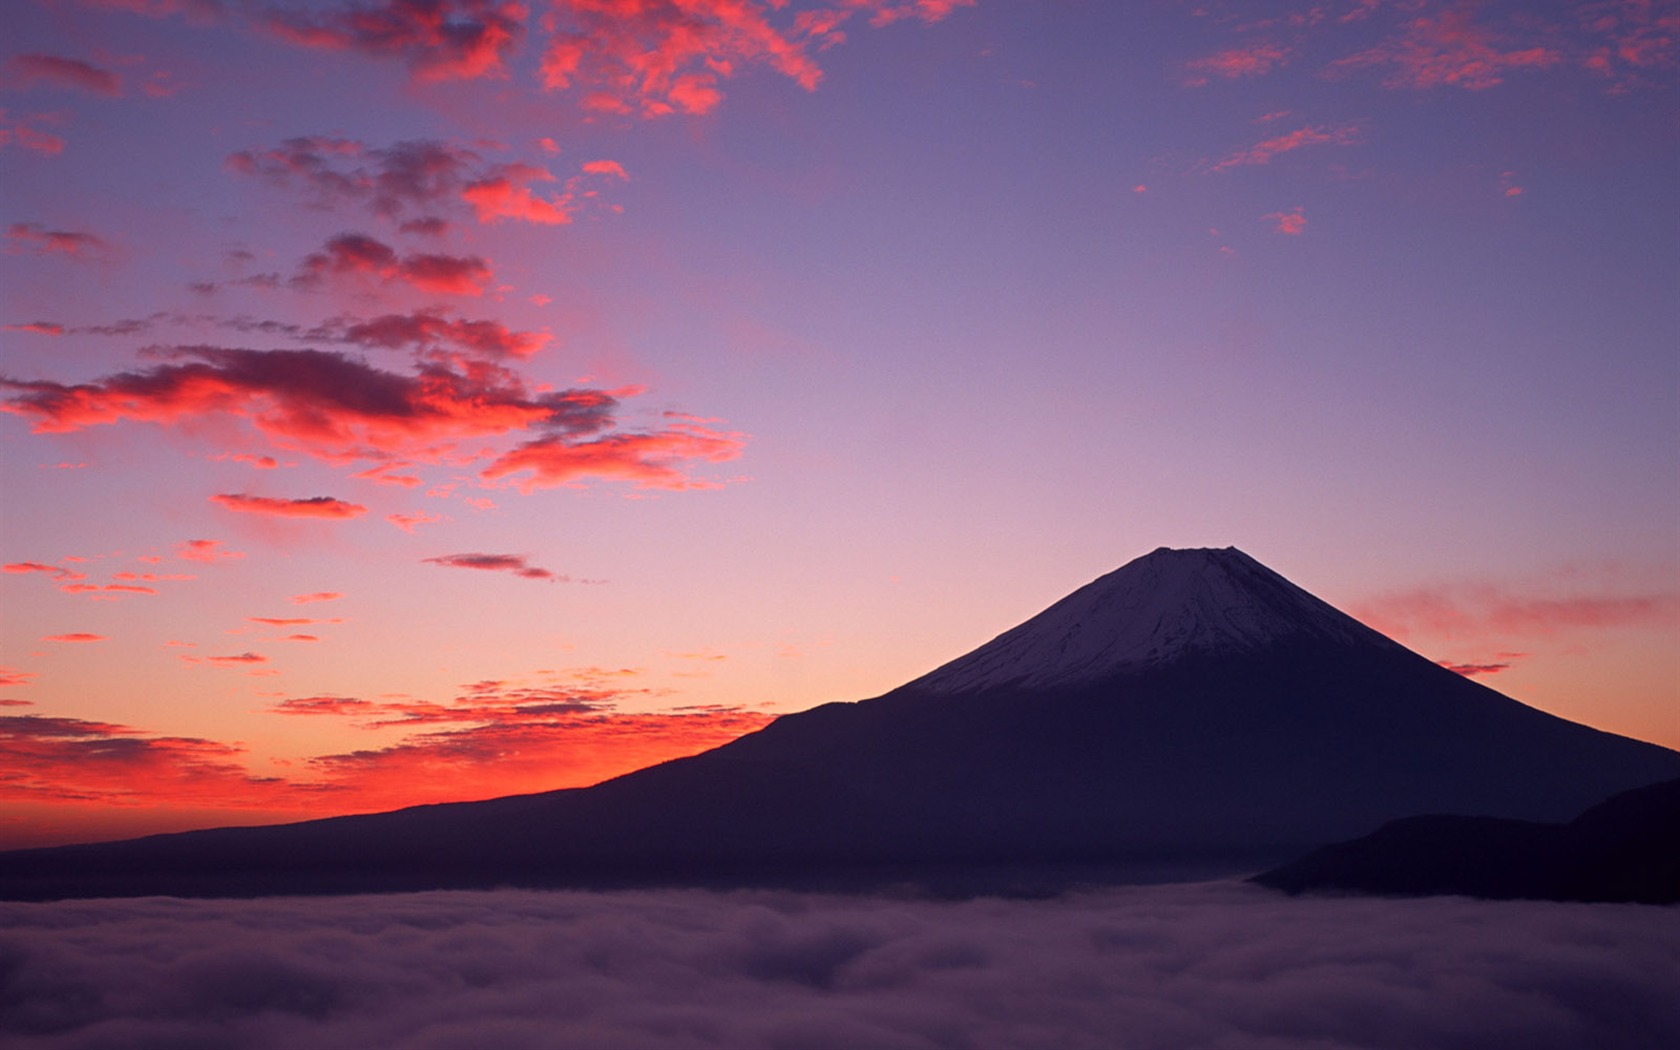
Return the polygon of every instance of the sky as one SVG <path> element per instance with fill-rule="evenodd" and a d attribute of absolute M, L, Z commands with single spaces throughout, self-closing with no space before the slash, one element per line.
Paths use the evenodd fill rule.
<path fill-rule="evenodd" d="M 727 741 L 785 712 L 877 695 L 964 653 L 1101 574 L 1157 547 L 1234 546 L 1425 655 L 1547 712 L 1680 748 L 1680 150 L 1676 150 L 1680 4 L 1381 0 L 1281 3 L 652 0 L 24 0 L 0 11 L 0 847 L 52 844 L 578 786 Z"/>

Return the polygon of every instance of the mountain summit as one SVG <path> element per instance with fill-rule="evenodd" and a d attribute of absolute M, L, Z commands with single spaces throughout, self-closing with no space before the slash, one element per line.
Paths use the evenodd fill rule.
<path fill-rule="evenodd" d="M 1339 646 L 1400 646 L 1288 581 L 1235 548 L 1180 550 L 1162 547 L 1080 588 L 1036 616 L 968 654 L 910 683 L 909 688 L 944 694 L 1008 688 L 1041 689 L 1095 682 L 1122 672 L 1205 656 L 1251 653 L 1279 643 L 1319 642 Z"/>
<path fill-rule="evenodd" d="M 1413 814 L 1439 813 L 1557 822 L 1616 792 L 1680 776 L 1680 753 L 1555 718 L 1444 669 L 1340 613 L 1237 550 L 1160 550 L 1106 575 L 964 657 L 883 696 L 795 713 L 719 748 L 584 788 L 271 827 L 219 829 L 120 842 L 0 854 L 0 898 L 379 891 L 492 885 L 787 884 L 825 886 L 917 882 L 1006 890 L 1023 871 L 1083 882 L 1140 865 L 1195 865 L 1200 873 L 1251 871 Z"/>

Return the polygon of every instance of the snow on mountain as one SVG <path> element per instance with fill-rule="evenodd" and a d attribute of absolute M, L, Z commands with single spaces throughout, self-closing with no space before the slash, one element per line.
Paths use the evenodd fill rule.
<path fill-rule="evenodd" d="M 1294 585 L 1235 548 L 1174 549 L 1162 547 L 1103 576 L 975 650 L 908 684 L 910 689 L 950 694 L 1004 687 L 1038 689 L 1089 683 L 1118 672 L 1172 661 L 1191 654 L 1225 654 L 1251 652 L 1279 642 L 1297 640 L 1400 648 L 1398 644 Z"/>

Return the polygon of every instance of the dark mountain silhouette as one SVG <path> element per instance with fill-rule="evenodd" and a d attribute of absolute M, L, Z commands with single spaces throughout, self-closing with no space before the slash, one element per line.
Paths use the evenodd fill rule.
<path fill-rule="evenodd" d="M 1620 793 L 1562 825 L 1479 816 L 1428 815 L 1399 819 L 1360 839 L 1321 848 L 1298 860 L 1255 877 L 1257 883 L 1292 893 L 1317 891 L 1416 896 L 1454 894 L 1482 897 L 1664 904 L 1680 903 L 1680 778 Z"/>
<path fill-rule="evenodd" d="M 586 788 L 263 828 L 219 829 L 120 842 L 0 854 L 0 897 L 327 892 L 466 886 L 780 883 L 831 887 L 901 881 L 987 891 L 1134 876 L 1138 864 L 1208 872 L 1253 871 L 1414 813 L 1488 814 L 1523 820 L 1563 820 L 1610 793 L 1680 775 L 1680 753 L 1551 717 L 1440 667 L 1332 608 L 1236 550 L 1158 550 L 1102 577 L 977 650 L 881 697 L 792 714 L 727 745 Z"/>

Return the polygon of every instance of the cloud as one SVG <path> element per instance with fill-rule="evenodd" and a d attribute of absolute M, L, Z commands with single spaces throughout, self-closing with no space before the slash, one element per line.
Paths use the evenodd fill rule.
<path fill-rule="evenodd" d="M 759 3 L 752 0 L 657 0 L 629 5 L 609 0 L 556 0 L 553 31 L 544 48 L 541 70 L 543 85 L 554 90 L 578 88 L 584 109 L 657 117 L 676 113 L 701 114 L 713 110 L 724 98 L 718 84 L 745 66 L 766 66 L 813 91 L 823 75 L 810 53 L 845 41 L 842 25 L 857 14 L 867 14 L 872 25 L 883 26 L 909 17 L 935 23 L 972 0 L 920 0 L 911 4 L 886 0 L 853 0 L 794 12 L 781 3 Z"/>
<path fill-rule="evenodd" d="M 1263 75 L 1287 62 L 1290 50 L 1277 44 L 1261 42 L 1243 47 L 1228 49 L 1187 64 L 1188 77 L 1186 83 L 1190 86 L 1205 86 L 1215 77 L 1226 79 L 1236 79 Z"/>
<path fill-rule="evenodd" d="M 405 140 L 379 149 L 358 140 L 323 136 L 288 138 L 275 148 L 235 151 L 226 160 L 227 169 L 282 185 L 302 187 L 318 207 L 361 206 L 388 220 L 414 210 L 436 211 L 469 206 L 482 224 L 514 219 L 548 225 L 567 224 L 584 204 L 598 197 L 600 179 L 623 181 L 629 177 L 621 165 L 611 160 L 588 161 L 551 196 L 538 196 L 530 183 L 559 183 L 558 177 L 545 167 L 524 163 L 489 163 L 475 150 L 432 140 Z M 434 214 L 403 222 L 402 231 L 436 236 L 448 230 L 448 221 Z"/>
<path fill-rule="evenodd" d="M 413 534 L 417 525 L 433 523 L 443 520 L 442 516 L 423 512 L 417 512 L 412 514 L 394 513 L 386 516 L 386 520 L 404 531 Z"/>
<path fill-rule="evenodd" d="M 1489 663 L 1465 663 L 1446 660 L 1437 660 L 1438 665 L 1466 677 L 1473 677 L 1492 674 L 1508 669 L 1513 665 L 1509 661 Z"/>
<path fill-rule="evenodd" d="M 24 686 L 28 685 L 32 679 L 36 677 L 35 673 L 22 671 L 9 667 L 0 666 L 0 688 L 8 688 Z"/>
<path fill-rule="evenodd" d="M 43 637 L 44 641 L 67 643 L 92 643 L 107 640 L 105 636 L 91 633 L 76 632 Z"/>
<path fill-rule="evenodd" d="M 288 138 L 275 148 L 237 151 L 227 158 L 226 167 L 236 173 L 264 178 L 279 185 L 302 185 L 319 206 L 364 205 L 377 215 L 389 218 L 414 210 L 426 211 L 454 201 L 463 185 L 485 167 L 482 159 L 476 151 L 433 140 L 404 140 L 387 147 L 372 147 L 358 140 L 323 135 Z"/>
<path fill-rule="evenodd" d="M 176 555 L 178 559 L 198 562 L 213 563 L 218 561 L 242 558 L 246 556 L 243 552 L 232 551 L 223 547 L 223 541 L 207 539 L 193 539 L 182 542 L 176 549 Z"/>
<path fill-rule="evenodd" d="M 56 156 L 63 152 L 66 143 L 61 137 L 38 128 L 37 123 L 52 118 L 42 115 L 13 119 L 8 117 L 4 110 L 0 108 L 0 149 L 15 143 L 24 148 L 48 156 Z"/>
<path fill-rule="evenodd" d="M 266 617 L 246 617 L 247 622 L 263 624 L 269 626 L 303 626 L 319 624 L 331 624 L 343 622 L 338 618 L 324 620 L 320 619 L 301 617 L 288 618 Z"/>
<path fill-rule="evenodd" d="M 423 559 L 424 563 L 453 567 L 493 571 L 506 571 L 525 578 L 556 579 L 569 582 L 569 577 L 556 575 L 547 569 L 531 566 L 524 555 L 469 553 L 462 553 Z"/>
<path fill-rule="evenodd" d="M 272 790 L 272 783 L 248 776 L 236 760 L 242 748 L 191 737 L 149 736 L 124 725 L 71 718 L 26 715 L 0 717 L 0 768 L 7 770 L 0 782 L 0 797 L 14 803 L 32 801 L 93 802 L 109 806 L 130 806 L 167 796 L 184 806 L 214 801 L 219 805 L 236 805 Z"/>
<path fill-rule="evenodd" d="M 1267 164 L 1276 157 L 1308 146 L 1327 145 L 1352 145 L 1359 141 L 1358 125 L 1344 124 L 1332 126 L 1306 126 L 1284 135 L 1269 138 L 1227 156 L 1211 166 L 1210 171 L 1221 171 L 1242 166 Z"/>
<path fill-rule="evenodd" d="M 366 507 L 331 497 L 322 496 L 290 499 L 237 494 L 217 494 L 210 497 L 210 501 L 234 511 L 284 517 L 298 517 L 340 520 L 356 517 L 366 513 Z"/>
<path fill-rule="evenodd" d="M 529 358 L 552 341 L 546 333 L 515 331 L 496 321 L 448 317 L 438 311 L 417 311 L 409 314 L 388 314 L 364 320 L 340 320 L 323 327 L 340 341 L 370 348 L 428 350 L 451 347 L 492 358 Z"/>
<path fill-rule="evenodd" d="M 243 900 L 136 899 L 0 905 L 0 943 L 13 975 L 0 1031 L 18 1050 L 77 1045 L 395 1046 L 880 1047 L 1140 1046 L 1166 1050 L 1205 1048 L 1522 1046 L 1527 1050 L 1662 1047 L 1680 1040 L 1671 926 L 1651 907 L 1513 902 L 1283 898 L 1243 884 L 1213 883 L 1102 889 L 1045 900 L 993 899 L 945 901 L 753 891 L 538 892 L 517 890 Z"/>
<path fill-rule="evenodd" d="M 1443 86 L 1454 86 L 1472 90 L 1488 89 L 1503 82 L 1504 75 L 1512 70 L 1546 68 L 1562 62 L 1561 53 L 1541 45 L 1501 50 L 1492 31 L 1473 22 L 1475 12 L 1472 4 L 1458 3 L 1434 15 L 1424 15 L 1407 23 L 1400 35 L 1366 51 L 1335 61 L 1332 70 L 1382 66 L 1389 72 L 1382 83 L 1391 88 L 1426 89 Z"/>
<path fill-rule="evenodd" d="M 182 657 L 190 662 L 203 662 L 221 666 L 242 666 L 267 662 L 267 656 L 248 651 L 237 654 L 202 657 Z"/>
<path fill-rule="evenodd" d="M 509 0 L 386 0 L 382 3 L 333 3 L 323 11 L 271 10 L 261 24 L 269 33 L 296 45 L 327 50 L 352 51 L 370 56 L 399 58 L 407 63 L 416 81 L 426 82 L 506 76 L 506 61 L 523 37 L 527 7 Z"/>
<path fill-rule="evenodd" d="M 1426 587 L 1380 595 L 1352 605 L 1354 615 L 1379 630 L 1403 640 L 1415 636 L 1444 641 L 1486 642 L 1491 640 L 1547 637 L 1561 632 L 1680 624 L 1680 593 L 1569 595 L 1565 596 L 1525 593 L 1498 584 L 1466 584 Z"/>
<path fill-rule="evenodd" d="M 523 490 L 572 484 L 586 477 L 603 477 L 633 482 L 638 489 L 679 489 L 715 487 L 715 483 L 695 479 L 683 471 L 683 465 L 696 460 L 717 463 L 735 459 L 744 449 L 744 434 L 712 430 L 699 424 L 683 422 L 656 433 L 616 434 L 590 441 L 568 441 L 559 437 L 541 438 L 519 445 L 482 470 L 480 475 L 489 481 L 522 474 L 517 483 Z"/>
<path fill-rule="evenodd" d="M 381 241 L 361 234 L 342 234 L 329 239 L 320 251 L 309 254 L 302 261 L 291 282 L 296 288 L 317 289 L 330 279 L 369 277 L 385 281 L 400 281 L 426 293 L 476 296 L 482 294 L 492 275 L 489 263 L 480 256 L 457 256 L 425 253 L 401 255 Z"/>
<path fill-rule="evenodd" d="M 54 86 L 74 88 L 111 97 L 119 96 L 122 92 L 120 77 L 115 73 L 80 60 L 55 55 L 35 53 L 13 55 L 5 64 L 5 78 L 13 84 L 25 88 L 44 83 Z"/>
<path fill-rule="evenodd" d="M 585 670 L 572 673 L 573 682 L 524 687 L 500 681 L 475 682 L 449 704 L 403 699 L 372 701 L 343 697 L 308 697 L 281 701 L 270 710 L 285 716 L 344 717 L 366 732 L 415 731 L 394 744 L 311 758 L 307 767 L 321 778 L 321 789 L 371 808 L 486 797 L 590 784 L 678 757 L 708 750 L 768 724 L 771 715 L 724 705 L 698 705 L 675 711 L 629 712 L 617 708 L 628 693 L 619 683 L 625 676 Z"/>
<path fill-rule="evenodd" d="M 289 600 L 295 604 L 307 604 L 341 599 L 343 595 L 338 592 L 315 592 L 292 596 Z"/>
<path fill-rule="evenodd" d="M 27 249 L 38 255 L 60 255 L 80 261 L 97 261 L 109 257 L 112 245 L 96 235 L 84 231 L 50 230 L 37 223 L 14 223 L 7 229 L 7 237 L 21 249 Z"/>
<path fill-rule="evenodd" d="M 1289 211 L 1282 211 L 1266 214 L 1263 218 L 1274 222 L 1274 230 L 1281 234 L 1292 236 L 1300 236 L 1308 224 L 1304 216 L 1302 207 L 1297 206 Z"/>
<path fill-rule="evenodd" d="M 683 472 L 692 464 L 732 459 L 743 449 L 742 435 L 716 432 L 674 416 L 653 431 L 609 434 L 621 397 L 639 391 L 578 389 L 532 392 L 517 373 L 490 361 L 458 362 L 422 357 L 413 375 L 376 368 L 343 354 L 313 350 L 253 350 L 200 346 L 151 349 L 167 362 L 76 385 L 0 378 L 0 391 L 10 392 L 0 409 L 32 419 L 36 433 L 66 433 L 127 420 L 182 426 L 219 413 L 247 420 L 275 446 L 333 463 L 460 460 L 496 456 L 485 475 L 496 478 L 527 470 L 535 476 L 524 487 L 566 483 L 589 477 L 630 480 L 643 487 L 685 488 L 704 485 Z M 482 447 L 484 437 L 541 434 L 505 454 Z"/>

